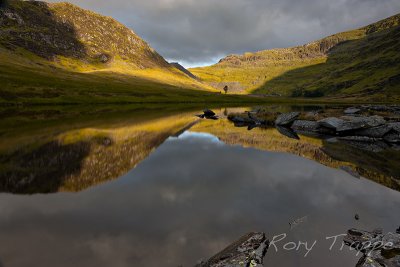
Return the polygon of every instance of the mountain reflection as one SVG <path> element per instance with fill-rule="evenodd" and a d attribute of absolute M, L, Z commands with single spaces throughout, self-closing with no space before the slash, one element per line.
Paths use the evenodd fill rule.
<path fill-rule="evenodd" d="M 194 116 L 195 112 L 188 112 L 177 115 L 162 115 L 134 121 L 128 120 L 108 125 L 94 125 L 61 130 L 56 128 L 50 131 L 45 127 L 38 133 L 23 132 L 12 136 L 8 135 L 0 144 L 0 191 L 20 194 L 51 193 L 63 191 L 77 192 L 98 184 L 118 178 L 134 168 L 169 137 L 179 135 L 190 129 L 191 132 L 206 133 L 215 137 L 229 145 L 236 145 L 255 148 L 259 150 L 291 153 L 320 163 L 333 168 L 342 169 L 356 176 L 362 176 L 393 189 L 400 191 L 400 167 L 398 163 L 400 159 L 399 151 L 389 150 L 376 153 L 361 150 L 355 147 L 340 143 L 331 143 L 317 137 L 299 136 L 299 140 L 289 138 L 285 136 L 275 128 L 257 128 L 250 131 L 244 128 L 237 128 L 225 118 L 231 112 L 236 112 L 240 109 L 218 109 L 220 120 L 201 120 Z"/>
<path fill-rule="evenodd" d="M 190 115 L 178 115 L 171 117 L 167 117 L 110 129 L 92 128 L 86 128 L 63 132 L 41 143 L 37 143 L 38 139 L 33 139 L 22 147 L 18 147 L 10 153 L 0 155 L 0 162 L 3 167 L 0 177 L 0 188 L 1 192 L 24 193 L 47 193 L 63 191 L 80 191 L 97 184 L 117 178 L 124 174 L 133 168 L 169 137 L 181 131 L 196 120 Z"/>
<path fill-rule="evenodd" d="M 231 145 L 239 145 L 245 147 L 252 147 L 258 149 L 267 151 L 286 152 L 316 161 L 326 166 L 345 170 L 354 175 L 359 175 L 379 183 L 393 189 L 400 191 L 400 167 L 398 163 L 400 160 L 400 151 L 396 150 L 387 150 L 379 152 L 366 151 L 344 143 L 332 143 L 320 138 L 301 135 L 298 140 L 293 138 L 289 138 L 283 134 L 277 128 L 257 128 L 250 131 L 246 128 L 236 127 L 225 118 L 216 122 L 212 121 L 203 121 L 191 128 L 191 131 L 206 132 L 216 136 L 225 143 Z"/>

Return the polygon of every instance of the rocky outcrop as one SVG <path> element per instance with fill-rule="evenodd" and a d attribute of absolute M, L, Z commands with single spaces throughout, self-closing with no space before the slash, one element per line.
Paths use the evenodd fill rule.
<path fill-rule="evenodd" d="M 357 267 L 379 267 L 400 266 L 400 233 L 391 233 L 383 234 L 382 230 L 378 229 L 371 232 L 354 229 L 350 229 L 343 240 L 345 244 L 359 251 L 364 254 L 358 262 Z"/>
<path fill-rule="evenodd" d="M 249 233 L 230 245 L 219 253 L 209 259 L 208 261 L 199 263 L 196 267 L 233 267 L 254 266 L 258 266 L 263 263 L 264 256 L 267 252 L 269 245 L 269 241 L 266 237 L 264 233 Z"/>
<path fill-rule="evenodd" d="M 299 134 L 324 136 L 333 141 L 340 141 L 364 150 L 378 152 L 392 147 L 396 148 L 396 145 L 400 143 L 400 122 L 393 122 L 387 121 L 384 117 L 377 115 L 365 116 L 367 115 L 351 115 L 336 117 L 331 116 L 318 120 L 314 120 L 320 115 L 316 114 L 310 116 L 309 112 L 305 114 L 294 112 L 279 114 L 275 114 L 276 120 L 260 118 L 258 112 L 246 112 L 245 114 L 239 115 L 229 115 L 228 119 L 233 122 L 238 127 L 248 127 L 250 130 L 256 127 L 266 127 L 273 124 L 281 134 L 292 139 L 299 139 Z M 393 112 L 399 108 L 396 106 L 390 106 L 386 108 L 379 106 L 379 111 L 383 110 Z M 310 120 L 299 119 L 300 115 L 303 118 L 310 118 Z M 351 108 L 354 109 L 363 110 L 360 108 Z M 347 108 L 344 112 L 350 112 Z M 330 137 L 337 137 L 333 139 Z"/>

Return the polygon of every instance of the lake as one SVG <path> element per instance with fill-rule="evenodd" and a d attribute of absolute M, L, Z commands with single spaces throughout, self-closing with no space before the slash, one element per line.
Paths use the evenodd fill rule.
<path fill-rule="evenodd" d="M 265 266 L 355 266 L 361 255 L 341 245 L 341 235 L 351 228 L 370 230 L 381 227 L 386 231 L 394 231 L 400 226 L 399 151 L 393 148 L 378 152 L 364 151 L 357 147 L 334 143 L 318 136 L 300 135 L 298 140 L 283 135 L 273 127 L 249 129 L 235 126 L 226 118 L 230 113 L 241 112 L 261 107 L 233 107 L 213 108 L 220 117 L 217 121 L 195 118 L 201 108 L 197 107 L 137 107 L 121 110 L 98 108 L 64 112 L 65 107 L 27 110 L 3 110 L 0 150 L 0 266 L 191 266 L 212 256 L 246 233 L 256 231 L 265 232 L 269 239 L 277 241 L 266 253 Z M 313 110 L 315 106 L 277 106 L 263 106 L 263 109 L 280 111 Z"/>

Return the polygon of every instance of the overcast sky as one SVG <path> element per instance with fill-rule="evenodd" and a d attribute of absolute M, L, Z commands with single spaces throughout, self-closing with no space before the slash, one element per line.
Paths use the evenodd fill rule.
<path fill-rule="evenodd" d="M 111 0 L 67 0 L 80 6 L 115 18 L 132 29 L 169 61 L 178 61 L 188 67 L 215 63 L 221 58 L 229 54 L 239 54 L 249 51 L 256 51 L 273 48 L 300 45 L 331 34 L 349 29 L 360 27 L 400 12 L 400 0 L 394 0 Z M 55 0 L 50 2 L 60 2 Z"/>

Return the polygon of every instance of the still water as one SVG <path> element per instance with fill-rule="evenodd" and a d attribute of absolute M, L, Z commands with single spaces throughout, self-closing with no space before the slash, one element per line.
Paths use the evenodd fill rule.
<path fill-rule="evenodd" d="M 389 174 L 394 170 L 387 167 L 381 173 L 379 166 L 368 167 L 368 152 L 363 160 L 348 161 L 331 157 L 328 151 L 332 151 L 324 141 L 317 138 L 301 136 L 300 140 L 289 139 L 274 129 L 255 129 L 251 131 L 234 127 L 223 116 L 217 121 L 199 120 L 192 115 L 197 112 L 190 112 L 132 120 L 126 119 L 103 123 L 77 123 L 66 128 L 53 122 L 44 131 L 42 122 L 39 128 L 21 131 L 16 126 L 3 136 L 1 161 L 2 165 L 0 204 L 0 266 L 191 266 L 210 257 L 246 233 L 253 231 L 264 231 L 271 240 L 278 235 L 281 240 L 269 248 L 264 266 L 355 266 L 360 256 L 346 247 L 341 249 L 341 241 L 327 238 L 345 233 L 349 228 L 395 230 L 400 224 L 400 193 L 391 186 Z M 354 167 L 369 178 L 357 178 L 339 168 L 343 166 Z M 295 248 L 288 242 L 307 242 L 308 252 L 304 244 Z M 289 223 L 300 218 L 302 223 L 291 227 Z M 355 213 L 361 218 L 355 221 Z"/>

